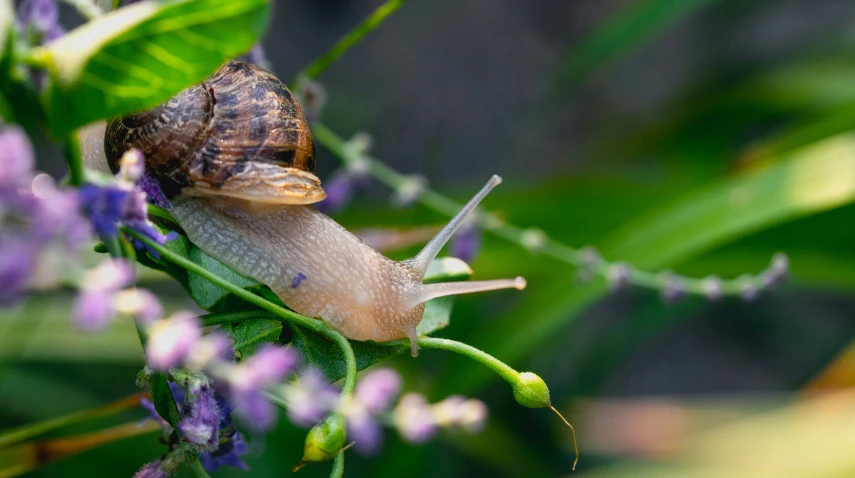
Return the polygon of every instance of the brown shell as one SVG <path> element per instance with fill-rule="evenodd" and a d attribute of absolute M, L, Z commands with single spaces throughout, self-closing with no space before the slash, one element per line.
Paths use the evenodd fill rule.
<path fill-rule="evenodd" d="M 267 203 L 310 204 L 326 197 L 315 174 L 315 150 L 310 130 L 302 109 L 286 86 L 271 74 L 254 65 L 231 60 L 201 84 L 187 88 L 166 102 L 152 109 L 109 122 L 105 135 L 105 151 L 111 170 L 117 172 L 119 159 L 130 148 L 141 149 L 146 159 L 146 173 L 158 181 L 168 197 L 179 195 L 223 195 Z"/>

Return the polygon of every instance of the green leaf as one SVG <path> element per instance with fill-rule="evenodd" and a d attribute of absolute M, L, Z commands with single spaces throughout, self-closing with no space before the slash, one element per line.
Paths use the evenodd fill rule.
<path fill-rule="evenodd" d="M 317 334 L 300 326 L 291 326 L 293 332 L 292 347 L 299 352 L 304 361 L 308 364 L 313 365 L 323 372 L 331 382 L 341 379 L 345 374 L 345 364 L 340 350 L 336 344 Z M 374 364 L 401 354 L 403 349 L 396 347 L 384 346 L 371 342 L 350 341 L 356 358 L 357 370 L 362 370 Z"/>
<path fill-rule="evenodd" d="M 280 321 L 267 319 L 253 319 L 239 322 L 234 324 L 231 331 L 231 334 L 235 340 L 234 348 L 237 354 L 241 357 L 245 358 L 255 353 L 259 347 L 263 345 L 277 342 L 282 332 L 283 326 Z"/>
<path fill-rule="evenodd" d="M 269 13 L 268 0 L 165 0 L 140 2 L 103 15 L 36 51 L 34 57 L 48 68 L 52 80 L 44 94 L 44 103 L 50 122 L 50 131 L 57 138 L 64 137 L 69 131 L 97 120 L 118 116 L 157 105 L 193 83 L 201 81 L 225 61 L 247 51 L 264 31 Z"/>
<path fill-rule="evenodd" d="M 177 428 L 177 425 L 181 418 L 180 414 L 169 386 L 167 376 L 162 373 L 156 373 L 151 376 L 149 384 L 149 390 L 153 403 L 158 414 L 174 428 Z"/>
<path fill-rule="evenodd" d="M 232 269 L 195 246 L 191 246 L 187 258 L 218 276 L 242 288 L 248 288 L 261 285 L 256 281 L 239 274 Z M 202 309 L 209 310 L 229 293 L 224 289 L 195 274 L 188 273 L 188 286 L 192 297 Z"/>

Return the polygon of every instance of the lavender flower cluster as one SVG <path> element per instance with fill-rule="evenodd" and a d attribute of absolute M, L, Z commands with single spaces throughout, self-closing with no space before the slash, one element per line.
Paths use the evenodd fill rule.
<path fill-rule="evenodd" d="M 12 305 L 18 301 L 26 289 L 51 287 L 67 280 L 72 280 L 75 272 L 80 269 L 79 256 L 89 237 L 89 228 L 85 219 L 79 212 L 79 198 L 75 192 L 58 188 L 50 177 L 44 174 L 36 175 L 33 169 L 35 161 L 33 148 L 23 130 L 13 126 L 5 126 L 0 132 L 0 283 L 4 284 L 0 292 L 0 306 Z"/>
<path fill-rule="evenodd" d="M 271 428 L 276 423 L 276 409 L 269 399 L 270 394 L 286 404 L 288 417 L 295 425 L 308 428 L 319 423 L 331 413 L 345 416 L 349 436 L 358 452 L 371 455 L 379 451 L 383 442 L 382 424 L 394 426 L 404 439 L 416 443 L 425 442 L 441 428 L 454 428 L 474 433 L 482 429 L 487 416 L 486 406 L 480 401 L 454 396 L 431 406 L 422 395 L 409 393 L 393 406 L 401 388 L 401 377 L 390 369 L 378 369 L 366 373 L 359 382 L 352 397 L 343 396 L 317 369 L 306 367 L 298 372 L 299 357 L 293 349 L 270 345 L 264 346 L 248 358 L 236 363 L 230 339 L 216 331 L 204 336 L 199 318 L 180 312 L 170 318 L 154 322 L 148 328 L 147 359 L 152 370 L 166 372 L 174 379 L 173 394 L 181 405 L 180 437 L 198 454 L 204 467 L 211 471 L 223 465 L 245 468 L 240 456 L 248 450 L 243 438 L 231 425 L 231 412 L 252 429 L 262 431 Z M 169 455 L 141 468 L 138 477 L 169 476 L 175 469 L 184 450 L 176 447 Z M 175 432 L 155 411 L 150 401 L 144 403 L 168 436 Z"/>

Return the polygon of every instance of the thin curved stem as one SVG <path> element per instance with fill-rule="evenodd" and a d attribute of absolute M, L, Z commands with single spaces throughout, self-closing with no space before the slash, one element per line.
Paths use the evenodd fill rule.
<path fill-rule="evenodd" d="M 405 2 L 405 0 L 389 0 L 372 12 L 364 21 L 354 28 L 323 55 L 315 60 L 298 74 L 298 78 L 314 79 L 316 77 L 345 53 L 369 33 L 381 25 L 385 19 L 400 8 Z"/>
<path fill-rule="evenodd" d="M 472 359 L 480 363 L 493 371 L 510 383 L 515 383 L 519 375 L 517 371 L 508 365 L 491 355 L 473 346 L 460 342 L 448 339 L 429 337 L 419 337 L 417 342 L 420 348 L 445 350 L 454 352 Z M 409 350 L 410 346 L 408 340 L 398 340 L 394 341 L 381 343 L 378 345 L 391 346 L 397 346 Z"/>
<path fill-rule="evenodd" d="M 330 476 L 330 478 L 340 478 L 343 476 L 344 466 L 344 450 L 340 451 L 334 459 L 333 466 Z"/>

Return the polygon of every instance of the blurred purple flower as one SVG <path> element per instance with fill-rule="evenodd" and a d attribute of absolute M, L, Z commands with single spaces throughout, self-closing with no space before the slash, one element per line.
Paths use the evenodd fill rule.
<path fill-rule="evenodd" d="M 169 475 L 161 469 L 162 460 L 156 460 L 145 464 L 134 476 L 134 478 L 165 478 Z"/>
<path fill-rule="evenodd" d="M 368 456 L 375 455 L 379 452 L 382 447 L 383 441 L 383 435 L 381 426 L 375 418 L 365 413 L 348 413 L 347 417 L 347 432 L 348 436 L 354 443 L 354 447 L 360 454 Z"/>
<path fill-rule="evenodd" d="M 76 265 L 79 261 L 79 254 L 88 238 L 88 225 L 79 213 L 76 193 L 57 189 L 52 179 L 46 175 L 34 176 L 32 169 L 34 162 L 33 149 L 24 131 L 14 125 L 0 128 L 0 225 L 0 283 L 4 284 L 0 295 L 0 305 L 10 305 L 20 298 L 25 288 L 51 286 L 58 282 L 65 266 Z"/>
<path fill-rule="evenodd" d="M 183 417 L 178 427 L 183 437 L 192 443 L 214 451 L 219 443 L 219 425 L 221 420 L 219 408 L 212 387 L 205 385 L 190 395 L 190 400 L 183 406 Z"/>
<path fill-rule="evenodd" d="M 334 173 L 331 179 L 326 182 L 325 189 L 327 196 L 324 200 L 314 205 L 316 209 L 326 214 L 332 214 L 341 210 L 349 203 L 360 181 L 359 177 L 347 171 Z"/>
<path fill-rule="evenodd" d="M 240 56 L 239 60 L 259 66 L 263 68 L 267 68 L 267 61 L 265 53 L 261 43 L 256 43 L 248 52 Z"/>
<path fill-rule="evenodd" d="M 72 305 L 72 316 L 76 325 L 81 329 L 89 332 L 101 330 L 111 323 L 115 315 L 115 310 L 112 303 L 113 295 L 110 291 L 95 290 L 97 291 L 85 291 L 80 293 L 75 299 Z"/>
<path fill-rule="evenodd" d="M 256 428 L 262 430 L 270 428 L 274 422 L 276 410 L 264 394 L 265 388 L 281 381 L 294 368 L 298 360 L 297 353 L 290 349 L 268 345 L 261 348 L 253 355 L 236 367 L 229 380 L 229 392 L 236 409 Z"/>
<path fill-rule="evenodd" d="M 286 389 L 285 398 L 288 404 L 288 417 L 296 425 L 308 428 L 320 422 L 331 411 L 337 407 L 339 399 L 339 392 L 326 381 L 326 377 L 317 369 L 309 368 L 302 372 L 294 383 Z"/>
<path fill-rule="evenodd" d="M 31 179 L 35 160 L 33 148 L 25 132 L 18 127 L 13 126 L 4 128 L 0 134 L 0 187 L 17 187 Z"/>
<path fill-rule="evenodd" d="M 378 414 L 384 412 L 391 406 L 401 389 L 402 382 L 399 374 L 392 369 L 384 368 L 380 368 L 369 372 L 364 375 L 357 384 L 354 393 L 354 399 L 362 405 L 370 414 Z"/>
<path fill-rule="evenodd" d="M 49 41 L 61 36 L 64 31 L 59 24 L 59 9 L 56 0 L 24 0 L 19 7 L 17 14 L 17 22 L 20 28 L 26 31 L 30 27 L 40 34 L 42 42 Z"/>
<path fill-rule="evenodd" d="M 146 354 L 148 362 L 155 370 L 165 370 L 179 365 L 190 353 L 201 336 L 201 326 L 198 318 L 191 315 L 176 314 L 171 318 L 159 321 L 149 328 L 149 339 L 146 345 Z"/>
<path fill-rule="evenodd" d="M 348 434 L 355 443 L 356 451 L 366 455 L 372 455 L 377 453 L 381 447 L 383 439 L 381 426 L 378 420 L 378 415 L 387 411 L 394 401 L 401 389 L 401 378 L 393 369 L 381 368 L 366 373 L 357 384 L 352 400 L 346 405 L 345 412 Z"/>
<path fill-rule="evenodd" d="M 122 259 L 107 259 L 91 270 L 87 271 L 81 280 L 81 291 L 72 305 L 72 317 L 77 326 L 86 331 L 96 331 L 104 328 L 111 322 L 118 312 L 134 316 L 148 324 L 162 316 L 163 310 L 156 296 L 149 291 L 142 289 L 121 290 L 133 283 L 133 265 Z"/>
<path fill-rule="evenodd" d="M 404 439 L 413 443 L 423 443 L 428 440 L 437 432 L 438 428 L 429 404 L 423 395 L 412 393 L 408 393 L 401 400 L 395 410 L 395 423 L 399 432 Z"/>
<path fill-rule="evenodd" d="M 480 251 L 482 242 L 482 235 L 481 230 L 476 224 L 467 224 L 462 227 L 452 238 L 450 246 L 450 252 L 451 256 L 458 258 L 468 263 L 475 259 Z"/>
<path fill-rule="evenodd" d="M 0 234 L 0 285 L 0 307 L 15 304 L 20 297 L 33 272 L 35 260 L 36 248 L 33 244 L 20 237 L 3 237 L 7 234 Z"/>

